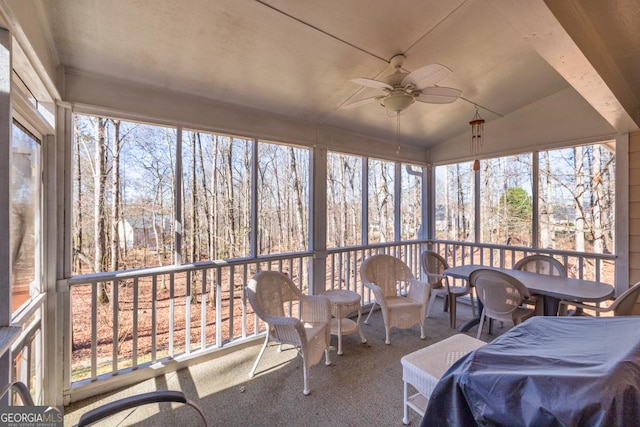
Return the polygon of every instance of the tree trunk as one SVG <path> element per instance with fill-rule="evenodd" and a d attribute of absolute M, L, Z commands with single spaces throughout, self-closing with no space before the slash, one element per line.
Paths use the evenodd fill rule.
<path fill-rule="evenodd" d="M 539 225 L 540 235 L 539 246 L 543 248 L 548 248 L 552 247 L 552 243 L 550 214 L 548 210 L 548 201 L 551 197 L 552 188 L 550 180 L 551 176 L 551 171 L 549 154 L 546 150 L 543 154 L 544 172 L 540 175 L 544 176 L 545 182 L 545 190 L 539 199 L 539 206 L 540 218 Z"/>
<path fill-rule="evenodd" d="M 106 223 L 105 200 L 106 182 L 107 174 L 106 170 L 107 166 L 107 142 L 105 137 L 106 125 L 106 119 L 97 118 L 97 133 L 95 152 L 95 163 L 96 169 L 94 177 L 94 222 L 95 254 L 94 264 L 96 272 L 105 271 L 106 263 Z M 98 298 L 98 303 L 108 303 L 109 297 L 105 283 L 101 283 Z"/>
<path fill-rule="evenodd" d="M 575 250 L 581 252 L 585 252 L 585 220 L 581 202 L 582 196 L 585 192 L 584 174 L 583 167 L 583 147 L 574 147 L 574 171 L 576 186 L 576 193 L 578 197 L 574 199 L 574 205 L 576 210 L 575 231 Z"/>
<path fill-rule="evenodd" d="M 204 222 L 206 225 L 206 252 L 208 260 L 212 260 L 213 259 L 211 251 L 211 239 L 212 233 L 210 217 L 210 204 L 209 200 L 213 199 L 213 194 L 210 194 L 207 184 L 206 174 L 202 144 L 201 134 L 199 132 L 195 134 L 197 138 L 197 144 L 199 152 L 200 168 L 202 190 L 202 194 L 204 195 L 205 199 L 204 203 L 202 203 L 204 220 L 199 222 Z"/>
<path fill-rule="evenodd" d="M 467 231 L 466 230 L 466 208 L 464 203 L 463 184 L 460 168 L 459 162 L 456 166 L 457 172 L 456 177 L 457 189 L 456 187 L 457 195 L 457 206 L 458 218 L 457 229 L 458 231 L 457 236 L 457 240 L 466 240 Z"/>
<path fill-rule="evenodd" d="M 380 242 L 388 242 L 389 240 L 388 236 L 389 232 L 390 225 L 388 219 L 387 210 L 390 200 L 392 197 L 388 190 L 390 180 L 386 173 L 386 168 L 384 162 L 380 161 L 381 174 L 382 182 L 380 190 L 383 194 L 381 203 L 379 207 L 381 239 Z"/>
<path fill-rule="evenodd" d="M 112 120 L 114 127 L 114 144 L 112 158 L 112 207 L 111 218 L 112 228 L 111 245 L 111 267 L 113 272 L 119 270 L 119 263 L 120 255 L 119 251 L 120 245 L 120 235 L 119 231 L 120 217 L 120 154 L 121 147 L 120 134 L 120 120 Z M 124 233 L 124 224 L 121 225 Z"/>
<path fill-rule="evenodd" d="M 295 156 L 295 152 L 293 147 L 289 147 L 290 161 L 291 173 L 292 171 L 293 187 L 294 193 L 296 197 L 296 213 L 298 237 L 299 247 L 295 249 L 306 248 L 306 231 L 304 215 L 303 200 L 303 195 L 297 168 L 297 164 Z"/>
<path fill-rule="evenodd" d="M 236 253 L 236 238 L 237 234 L 236 215 L 234 208 L 236 202 L 235 198 L 233 182 L 233 140 L 230 138 L 226 159 L 226 165 L 225 169 L 226 179 L 227 211 L 227 216 L 229 227 L 227 227 L 229 246 L 227 254 L 227 258 Z"/>
<path fill-rule="evenodd" d="M 277 159 L 277 155 L 274 155 L 274 165 L 273 169 L 276 199 L 275 213 L 277 217 L 278 231 L 278 250 L 282 252 L 282 248 L 285 238 L 288 242 L 290 238 L 289 231 L 285 224 L 285 220 L 283 217 L 283 212 L 286 212 L 283 202 L 282 192 L 280 184 L 279 169 L 276 161 Z M 272 247 L 270 244 L 270 248 Z"/>
<path fill-rule="evenodd" d="M 217 178 L 218 174 L 217 171 L 219 147 L 219 136 L 215 135 L 213 141 L 214 146 L 212 158 L 213 156 L 212 175 L 212 197 L 210 215 L 212 233 L 211 238 L 211 253 L 212 251 L 211 259 L 218 259 L 218 250 L 217 237 L 219 234 L 218 215 L 218 211 L 220 207 L 218 197 L 218 182 Z"/>
<path fill-rule="evenodd" d="M 164 222 L 164 201 L 162 183 L 162 179 L 159 179 L 155 187 L 154 192 L 153 203 L 150 209 L 152 215 L 151 222 L 151 227 L 153 234 L 156 250 L 156 254 L 158 265 L 164 265 L 165 254 L 164 233 L 164 224 L 160 224 L 162 229 L 158 230 L 158 210 L 160 214 L 160 222 Z M 162 275 L 162 283 L 161 285 L 163 290 L 166 290 L 166 280 L 165 282 L 166 275 Z M 145 225 L 145 230 L 147 229 Z M 158 175 L 160 177 L 159 172 Z"/>
<path fill-rule="evenodd" d="M 190 237 L 191 243 L 189 252 L 191 263 L 196 262 L 197 246 L 197 230 L 198 226 L 197 221 L 197 211 L 196 207 L 197 199 L 196 192 L 197 194 L 196 171 L 196 137 L 194 132 L 192 132 L 192 151 L 191 174 L 192 178 L 191 183 L 191 196 L 190 223 L 191 221 Z"/>
<path fill-rule="evenodd" d="M 76 174 L 77 196 L 77 209 L 75 209 L 76 217 L 76 224 L 75 228 L 76 232 L 75 237 L 75 252 L 80 254 L 84 252 L 83 243 L 83 197 L 82 178 L 81 157 L 79 143 L 76 143 Z M 76 272 L 81 273 L 82 271 L 82 261 L 80 257 L 76 257 L 77 263 Z M 81 138 L 80 133 L 76 127 L 76 138 Z M 78 120 L 76 117 L 76 125 Z M 96 266 L 92 265 L 92 269 Z"/>
<path fill-rule="evenodd" d="M 601 147 L 596 145 L 592 147 L 593 151 L 593 157 L 594 173 L 592 181 L 594 202 L 593 210 L 592 229 L 594 241 L 594 246 L 593 251 L 596 253 L 604 253 L 605 245 L 604 237 L 603 212 L 603 206 L 605 202 L 605 196 L 602 183 L 602 168 Z"/>

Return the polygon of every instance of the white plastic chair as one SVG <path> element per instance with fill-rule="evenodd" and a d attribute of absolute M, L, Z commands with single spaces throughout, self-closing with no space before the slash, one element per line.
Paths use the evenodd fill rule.
<path fill-rule="evenodd" d="M 428 282 L 431 288 L 431 294 L 427 310 L 426 317 L 429 317 L 437 296 L 442 295 L 447 298 L 448 309 L 450 320 L 450 327 L 455 329 L 456 325 L 457 298 L 461 297 L 465 295 L 469 295 L 472 309 L 473 317 L 476 317 L 475 303 L 471 287 L 467 284 L 463 286 L 453 286 L 450 284 L 449 277 L 444 274 L 445 270 L 450 267 L 444 258 L 436 252 L 428 250 L 423 252 L 421 258 L 423 270 L 427 276 Z"/>
<path fill-rule="evenodd" d="M 551 256 L 540 254 L 534 254 L 525 257 L 516 262 L 513 268 L 517 270 L 525 271 L 539 274 L 562 277 L 567 277 L 567 272 L 565 266 L 559 261 Z M 544 305 L 542 302 L 542 297 L 532 294 L 526 303 L 535 306 L 535 311 L 536 315 L 542 315 L 544 310 Z"/>
<path fill-rule="evenodd" d="M 469 278 L 471 285 L 475 287 L 477 296 L 483 304 L 483 310 L 481 314 L 480 322 L 476 339 L 480 339 L 485 319 L 488 318 L 504 322 L 505 321 L 512 322 L 515 326 L 534 315 L 534 309 L 525 308 L 521 306 L 523 300 L 530 297 L 530 293 L 527 287 L 518 280 L 507 274 L 499 271 L 488 269 L 479 269 L 472 272 Z M 489 333 L 491 333 L 491 327 L 489 327 Z"/>
<path fill-rule="evenodd" d="M 303 362 L 303 393 L 307 396 L 310 392 L 308 384 L 308 372 L 311 367 L 319 363 L 324 352 L 326 365 L 330 365 L 330 330 L 331 308 L 330 300 L 324 296 L 316 295 L 304 295 L 287 275 L 276 271 L 262 271 L 253 276 L 246 288 L 248 300 L 257 316 L 267 324 L 267 334 L 263 345 L 248 376 L 253 377 L 257 368 L 258 364 L 271 340 L 280 344 L 290 344 L 299 349 Z"/>
<path fill-rule="evenodd" d="M 366 259 L 361 263 L 360 273 L 363 284 L 374 292 L 375 300 L 364 323 L 367 324 L 376 304 L 380 305 L 385 327 L 385 343 L 390 345 L 390 329 L 394 327 L 406 329 L 419 323 L 421 331 L 421 339 L 425 339 L 424 322 L 430 291 L 430 287 L 424 282 L 416 279 L 406 264 L 398 258 L 385 254 L 377 254 Z M 406 295 L 400 295 L 403 283 L 407 290 Z"/>
<path fill-rule="evenodd" d="M 613 312 L 614 316 L 619 316 L 640 315 L 640 282 L 637 283 L 617 297 L 609 307 L 601 307 L 569 301 L 562 300 L 560 303 L 559 312 L 567 312 L 562 310 L 562 305 L 572 305 L 584 309 L 594 310 L 596 313 Z"/>
<path fill-rule="evenodd" d="M 563 277 L 567 277 L 567 272 L 565 266 L 559 261 L 551 256 L 540 254 L 532 254 L 521 259 L 514 265 L 513 269 L 547 275 Z"/>

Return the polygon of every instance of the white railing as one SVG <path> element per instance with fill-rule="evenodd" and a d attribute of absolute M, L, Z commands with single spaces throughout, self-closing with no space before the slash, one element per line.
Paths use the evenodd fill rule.
<path fill-rule="evenodd" d="M 76 276 L 69 279 L 69 291 L 71 302 L 71 322 L 72 338 L 66 358 L 71 374 L 67 382 L 67 395 L 74 388 L 138 370 L 165 360 L 188 357 L 256 336 L 261 332 L 258 320 L 245 302 L 243 287 L 258 270 L 276 270 L 288 273 L 305 293 L 308 289 L 310 253 L 298 253 L 248 260 L 213 261 L 175 266 L 168 266 Z M 102 292 L 109 301 L 98 302 Z"/>
<path fill-rule="evenodd" d="M 65 394 L 70 395 L 86 386 L 117 376 L 123 377 L 166 360 L 184 360 L 254 339 L 264 332 L 264 326 L 253 313 L 244 296 L 243 287 L 258 270 L 276 270 L 288 273 L 305 293 L 310 289 L 310 273 L 314 255 L 310 252 L 247 259 L 217 261 L 76 276 L 69 279 L 71 306 L 72 339 L 66 359 L 70 373 Z M 615 256 L 609 255 L 549 250 L 538 250 L 522 247 L 447 241 L 411 241 L 329 249 L 326 253 L 326 289 L 348 289 L 361 294 L 364 306 L 373 302 L 373 295 L 362 284 L 359 273 L 361 261 L 374 253 L 387 253 L 402 259 L 418 277 L 422 277 L 420 255 L 427 247 L 444 254 L 451 266 L 473 263 L 511 268 L 518 259 L 533 253 L 542 253 L 554 256 L 566 265 L 570 276 L 613 283 Z M 108 302 L 98 303 L 102 291 L 109 298 Z M 76 337 L 90 336 L 82 341 Z"/>
<path fill-rule="evenodd" d="M 615 255 L 544 249 L 535 249 L 526 247 L 491 244 L 482 244 L 466 242 L 439 240 L 433 240 L 431 244 L 432 249 L 443 255 L 451 266 L 470 264 L 476 264 L 506 268 L 512 268 L 517 261 L 526 256 L 538 253 L 552 256 L 562 262 L 568 271 L 568 276 L 588 280 L 601 281 L 612 284 L 614 283 L 615 262 Z"/>
<path fill-rule="evenodd" d="M 357 292 L 362 296 L 362 302 L 365 306 L 373 302 L 373 295 L 362 283 L 359 272 L 361 263 L 366 257 L 379 253 L 386 253 L 402 259 L 409 267 L 416 277 L 421 277 L 421 270 L 420 255 L 427 247 L 427 241 L 409 241 L 398 243 L 382 243 L 365 246 L 334 248 L 328 250 L 327 267 L 326 289 L 345 289 Z"/>

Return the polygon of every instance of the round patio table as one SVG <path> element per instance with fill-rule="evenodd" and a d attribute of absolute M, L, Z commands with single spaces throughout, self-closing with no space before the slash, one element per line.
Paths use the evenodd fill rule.
<path fill-rule="evenodd" d="M 360 327 L 361 309 L 361 298 L 359 294 L 355 292 L 347 290 L 330 290 L 323 293 L 331 302 L 332 308 L 332 315 L 334 316 L 331 320 L 331 334 L 338 336 L 338 349 L 337 354 L 342 356 L 342 336 L 358 332 L 363 343 L 367 342 Z M 358 312 L 356 322 L 346 317 L 354 311 Z"/>

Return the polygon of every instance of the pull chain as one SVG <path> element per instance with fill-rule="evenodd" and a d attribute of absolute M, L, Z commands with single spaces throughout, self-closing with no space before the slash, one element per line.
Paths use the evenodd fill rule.
<path fill-rule="evenodd" d="M 397 146 L 396 155 L 399 155 L 400 151 L 400 115 L 398 112 L 396 116 L 397 120 Z"/>

